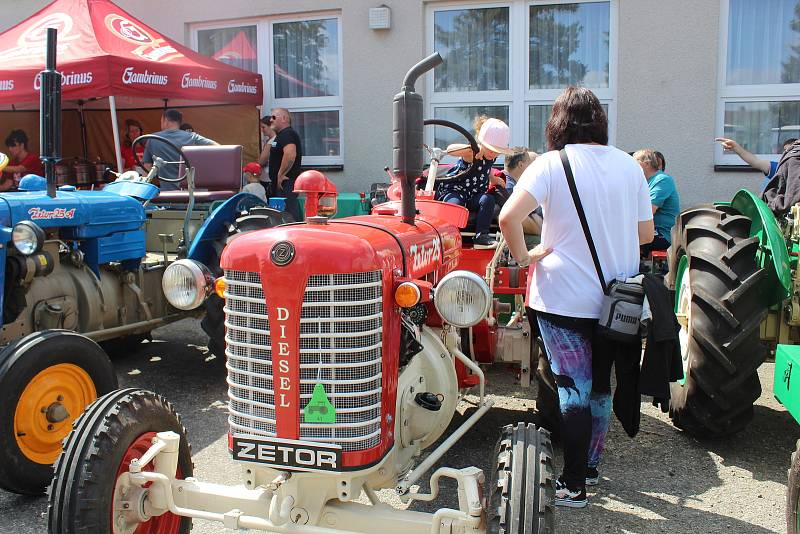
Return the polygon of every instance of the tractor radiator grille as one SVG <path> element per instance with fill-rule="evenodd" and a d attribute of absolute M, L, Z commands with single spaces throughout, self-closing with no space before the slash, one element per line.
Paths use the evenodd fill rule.
<path fill-rule="evenodd" d="M 308 278 L 300 319 L 300 440 L 339 444 L 345 451 L 359 451 L 375 447 L 380 443 L 382 376 L 382 283 L 381 270 L 360 273 L 313 275 Z M 271 436 L 276 434 L 271 344 L 267 314 L 259 274 L 226 270 L 226 348 L 230 405 L 230 424 L 232 433 Z M 305 423 L 301 409 L 310 401 L 314 387 L 318 383 L 323 385 L 336 413 L 336 423 Z"/>

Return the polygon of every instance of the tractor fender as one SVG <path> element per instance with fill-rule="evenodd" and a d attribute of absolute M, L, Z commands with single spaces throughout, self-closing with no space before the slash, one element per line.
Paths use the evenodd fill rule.
<path fill-rule="evenodd" d="M 224 242 L 228 235 L 229 226 L 234 222 L 241 212 L 257 206 L 266 206 L 266 203 L 254 195 L 247 193 L 238 193 L 218 206 L 204 222 L 192 241 L 187 257 L 210 267 L 212 262 L 218 262 L 218 253 L 215 249 L 215 243 L 220 241 Z"/>
<path fill-rule="evenodd" d="M 731 206 L 752 220 L 750 237 L 759 237 L 760 245 L 757 255 L 758 265 L 766 270 L 767 276 L 762 285 L 764 297 L 768 299 L 770 305 L 779 303 L 791 295 L 792 279 L 789 255 L 783 234 L 774 215 L 770 209 L 763 201 L 750 191 L 742 189 L 734 197 Z"/>
<path fill-rule="evenodd" d="M 3 348 L 2 354 L 10 353 L 10 357 L 0 358 L 0 376 L 4 375 L 10 368 L 34 346 L 48 339 L 61 336 L 73 336 L 83 338 L 89 343 L 96 344 L 92 340 L 72 330 L 58 329 L 50 329 L 31 333 L 15 341 Z"/>

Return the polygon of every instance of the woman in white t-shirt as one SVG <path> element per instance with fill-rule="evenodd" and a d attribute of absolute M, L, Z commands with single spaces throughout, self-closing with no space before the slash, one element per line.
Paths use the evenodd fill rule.
<path fill-rule="evenodd" d="M 559 151 L 565 148 L 603 271 L 609 280 L 638 274 L 639 246 L 652 240 L 654 232 L 648 187 L 640 167 L 632 157 L 608 144 L 607 117 L 596 96 L 585 88 L 568 87 L 555 101 L 545 134 L 550 151 L 540 156 L 526 169 L 500 215 L 500 226 L 512 254 L 522 267 L 532 265 L 531 282 L 528 303 L 542 336 L 558 389 L 564 450 L 564 469 L 556 484 L 556 505 L 586 507 L 586 486 L 599 483 L 597 469 L 604 446 L 611 409 L 610 385 L 608 379 L 599 376 L 593 389 L 592 350 L 600 348 L 593 332 L 600 312 L 603 293 L 567 182 Z M 545 209 L 541 244 L 529 252 L 526 248 L 521 224 L 525 217 L 540 205 Z"/>

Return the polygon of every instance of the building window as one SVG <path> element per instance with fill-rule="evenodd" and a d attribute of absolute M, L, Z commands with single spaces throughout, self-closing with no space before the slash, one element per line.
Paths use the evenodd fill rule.
<path fill-rule="evenodd" d="M 723 17 L 720 89 L 717 130 L 720 135 L 734 139 L 748 150 L 766 159 L 775 159 L 786 139 L 800 137 L 800 36 L 800 3 L 796 0 L 721 0 Z M 723 151 L 719 145 L 716 149 L 716 163 L 726 165 L 745 165 L 735 153 Z"/>
<path fill-rule="evenodd" d="M 529 86 L 530 90 L 543 89 L 559 89 L 571 85 L 578 85 L 593 89 L 598 88 L 607 88 L 609 84 L 609 61 L 610 7 L 607 2 L 588 2 L 575 4 L 535 5 L 529 6 Z"/>
<path fill-rule="evenodd" d="M 556 0 L 516 0 L 491 4 L 439 4 L 428 8 L 428 44 L 430 51 L 439 51 L 445 63 L 435 69 L 428 95 L 430 115 L 453 121 L 470 130 L 472 122 L 477 115 L 484 114 L 505 120 L 511 127 L 513 145 L 526 146 L 538 152 L 545 152 L 544 129 L 555 99 L 568 85 L 580 85 L 594 90 L 608 112 L 614 110 L 614 52 L 616 48 L 615 21 L 616 0 L 573 0 L 568 2 Z M 429 140 L 439 146 L 458 140 L 458 134 L 437 126 L 434 131 L 427 134 Z M 614 139 L 614 116 L 609 116 L 610 139 Z"/>
<path fill-rule="evenodd" d="M 284 107 L 292 111 L 293 125 L 302 139 L 304 165 L 342 164 L 341 126 L 342 95 L 341 84 L 341 48 L 340 19 L 336 17 L 283 21 L 271 22 L 273 107 Z"/>
<path fill-rule="evenodd" d="M 236 67 L 253 72 L 258 72 L 258 54 L 257 27 L 253 25 L 245 25 L 226 28 L 210 29 L 202 29 L 197 31 L 197 50 L 202 54 Z"/>
<path fill-rule="evenodd" d="M 274 23 L 273 28 L 274 72 L 275 98 L 297 98 L 327 96 L 339 96 L 339 86 L 338 20 L 334 19 Z"/>
<path fill-rule="evenodd" d="M 341 22 L 339 17 L 327 15 L 288 19 L 268 18 L 228 24 L 204 23 L 193 26 L 194 45 L 199 52 L 238 67 L 260 72 L 264 78 L 264 110 L 279 107 L 289 109 L 293 121 L 292 125 L 301 137 L 304 165 L 342 165 L 343 159 L 341 118 L 342 114 Z"/>
<path fill-rule="evenodd" d="M 441 10 L 434 13 L 435 48 L 445 60 L 445 64 L 434 71 L 434 92 L 492 91 L 507 90 L 509 86 L 509 8 L 489 8 Z"/>

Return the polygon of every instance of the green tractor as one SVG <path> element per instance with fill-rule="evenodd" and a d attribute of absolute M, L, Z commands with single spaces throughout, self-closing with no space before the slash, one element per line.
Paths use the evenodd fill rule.
<path fill-rule="evenodd" d="M 720 438 L 741 431 L 753 417 L 753 405 L 762 392 L 757 371 L 771 350 L 775 351 L 774 394 L 800 424 L 800 273 L 797 260 L 800 247 L 800 205 L 795 205 L 787 215 L 778 219 L 764 202 L 749 191 L 741 190 L 729 202 L 692 208 L 680 214 L 672 233 L 672 246 L 668 252 L 669 270 L 665 283 L 675 291 L 675 311 L 681 325 L 680 338 L 685 379 L 672 384 L 669 416 L 675 425 L 699 438 Z M 792 455 L 787 494 L 787 532 L 799 534 L 798 503 L 800 496 L 800 452 Z"/>

